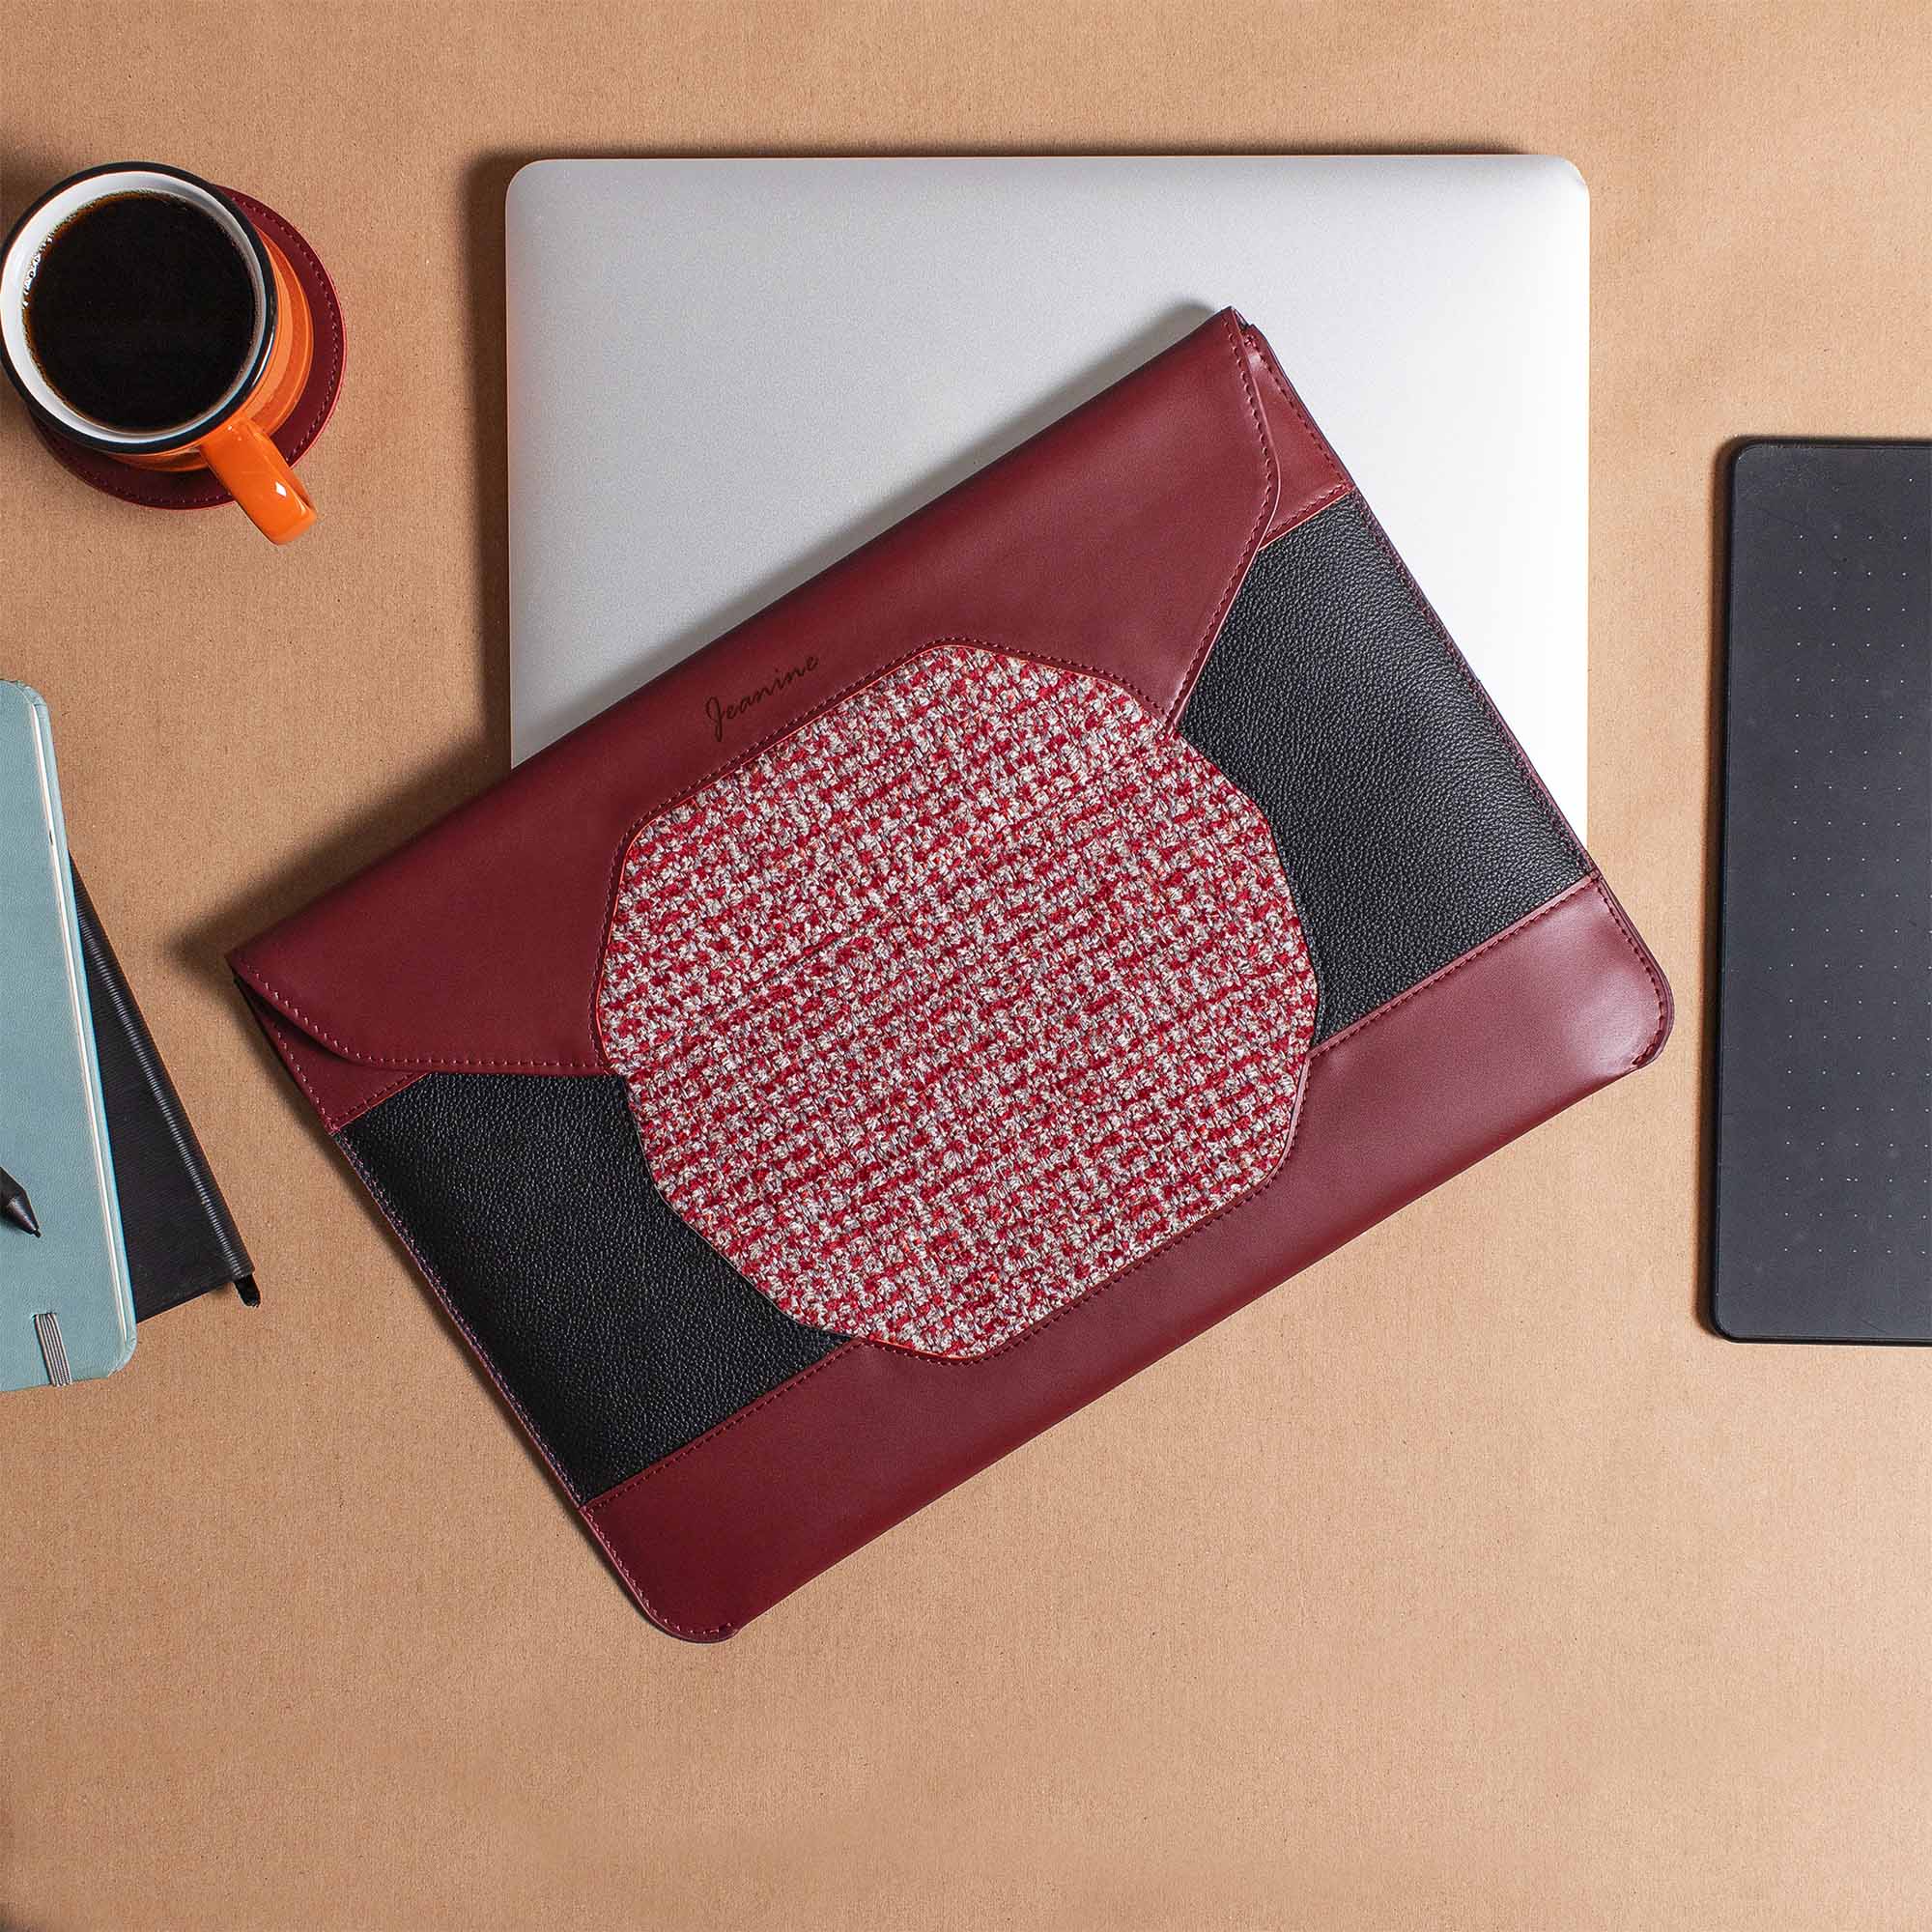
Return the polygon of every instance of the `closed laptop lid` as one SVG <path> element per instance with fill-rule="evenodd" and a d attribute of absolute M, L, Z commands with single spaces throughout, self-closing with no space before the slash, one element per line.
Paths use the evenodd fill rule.
<path fill-rule="evenodd" d="M 1265 333 L 1570 817 L 1583 831 L 1586 784 L 1587 192 L 1572 166 L 1544 156 L 543 160 L 518 173 L 507 205 L 513 745 L 520 759 L 877 533 L 1232 302 Z"/>

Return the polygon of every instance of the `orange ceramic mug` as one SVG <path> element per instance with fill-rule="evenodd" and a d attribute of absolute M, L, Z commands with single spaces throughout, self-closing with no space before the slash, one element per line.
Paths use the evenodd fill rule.
<path fill-rule="evenodd" d="M 32 412 L 54 433 L 136 468 L 171 470 L 211 469 L 263 532 L 278 545 L 300 535 L 315 523 L 315 506 L 270 437 L 291 415 L 310 375 L 315 327 L 302 288 L 280 251 L 221 190 L 188 173 L 157 163 L 122 163 L 85 171 L 51 187 L 20 217 L 0 253 L 0 358 Z"/>

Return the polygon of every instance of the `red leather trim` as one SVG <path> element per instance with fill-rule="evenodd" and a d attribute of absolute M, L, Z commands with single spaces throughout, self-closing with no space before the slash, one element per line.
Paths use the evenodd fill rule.
<path fill-rule="evenodd" d="M 1260 331 L 1242 323 L 1243 351 L 1262 404 L 1280 471 L 1277 506 L 1262 541 L 1264 546 L 1354 488 L 1347 469 L 1315 424 Z"/>
<path fill-rule="evenodd" d="M 840 690 L 943 637 L 970 636 L 994 649 L 1087 668 L 1131 688 L 1154 713 L 1172 715 L 1216 634 L 1276 508 L 1281 463 L 1299 479 L 1316 460 L 1314 431 L 1262 397 L 1248 338 L 1231 310 L 843 561 L 580 728 L 393 854 L 230 955 L 237 977 L 317 1047 L 365 1067 L 601 1073 L 591 1006 L 615 866 L 635 826 L 758 741 L 791 727 Z"/>
<path fill-rule="evenodd" d="M 333 1135 L 378 1103 L 423 1076 L 418 1072 L 368 1067 L 335 1055 L 288 1024 L 280 1013 L 243 982 L 240 986 L 247 1006 L 285 1068 L 315 1108 L 328 1133 Z"/>
<path fill-rule="evenodd" d="M 1313 1057 L 1296 1146 L 1274 1180 L 997 1352 L 969 1361 L 942 1360 L 863 1343 L 843 1348 L 680 1451 L 587 1504 L 582 1514 L 645 1613 L 670 1633 L 701 1640 L 723 1636 L 919 1508 L 1378 1220 L 1589 1093 L 1655 1056 L 1670 1024 L 1664 982 L 1594 876 L 1329 1041 Z"/>

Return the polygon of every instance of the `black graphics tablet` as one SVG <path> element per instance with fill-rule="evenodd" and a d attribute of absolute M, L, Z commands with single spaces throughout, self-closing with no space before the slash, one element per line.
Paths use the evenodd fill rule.
<path fill-rule="evenodd" d="M 1731 478 L 1711 1311 L 1716 1327 L 1736 1340 L 1932 1343 L 1932 443 L 1755 441 L 1736 454 Z"/>

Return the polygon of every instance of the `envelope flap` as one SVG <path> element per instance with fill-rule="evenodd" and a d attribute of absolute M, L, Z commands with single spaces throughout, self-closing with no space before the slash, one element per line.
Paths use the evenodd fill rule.
<path fill-rule="evenodd" d="M 654 813 L 892 665 L 946 638 L 1110 677 L 1163 719 L 1177 714 L 1263 538 L 1349 484 L 1273 367 L 1264 343 L 1226 310 L 1159 356 L 800 588 L 561 740 L 395 852 L 230 955 L 235 973 L 282 1023 L 355 1066 L 398 1071 L 602 1073 L 592 1005 L 615 867 L 631 834 Z"/>

